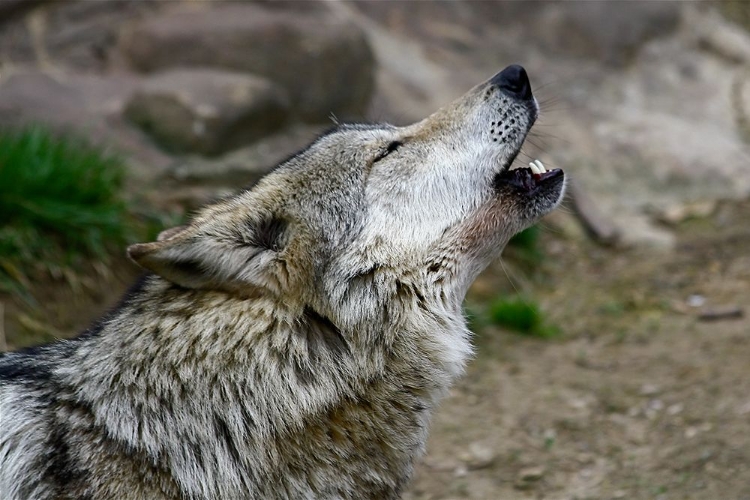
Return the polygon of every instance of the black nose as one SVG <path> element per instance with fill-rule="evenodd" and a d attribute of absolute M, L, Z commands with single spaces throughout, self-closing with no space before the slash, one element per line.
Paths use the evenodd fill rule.
<path fill-rule="evenodd" d="M 490 81 L 490 83 L 499 87 L 509 96 L 523 100 L 531 99 L 532 95 L 530 83 L 525 69 L 519 65 L 510 65 L 494 76 Z"/>

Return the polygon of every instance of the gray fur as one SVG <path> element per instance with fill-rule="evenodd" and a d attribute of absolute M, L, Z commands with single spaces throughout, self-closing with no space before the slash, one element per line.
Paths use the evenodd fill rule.
<path fill-rule="evenodd" d="M 513 235 L 553 208 L 562 196 L 562 181 L 549 182 L 531 196 L 497 180 L 517 153 L 538 112 L 535 101 L 518 103 L 488 81 L 423 121 L 408 127 L 350 125 L 338 127 L 268 175 L 253 189 L 203 209 L 187 226 L 166 231 L 154 242 L 131 246 L 128 255 L 150 272 L 111 315 L 80 337 L 0 357 L 0 497 L 7 500 L 67 498 L 170 499 L 281 499 L 398 498 L 411 476 L 414 460 L 423 453 L 431 413 L 472 353 L 461 305 L 468 286 Z M 501 135 L 490 122 L 508 124 Z"/>

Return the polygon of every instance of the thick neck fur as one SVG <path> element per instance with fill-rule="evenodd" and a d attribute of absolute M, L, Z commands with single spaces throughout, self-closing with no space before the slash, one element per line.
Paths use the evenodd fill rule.
<path fill-rule="evenodd" d="M 309 307 L 292 307 L 272 298 L 241 299 L 225 293 L 181 289 L 155 277 L 94 335 L 82 341 L 75 353 L 57 371 L 63 384 L 78 388 L 76 399 L 87 404 L 108 439 L 148 457 L 158 470 L 168 471 L 178 488 L 191 498 L 284 497 L 350 497 L 357 491 L 379 491 L 385 499 L 398 492 L 408 479 L 413 459 L 423 451 L 430 412 L 454 377 L 461 371 L 470 349 L 462 316 L 420 293 L 414 285 L 376 272 L 361 278 L 342 299 L 352 305 L 357 303 L 357 294 L 379 290 L 375 309 L 348 315 L 348 320 L 330 317 Z M 347 464 L 348 469 L 334 472 L 346 480 L 335 486 L 318 481 L 333 464 Z M 264 489 L 275 482 L 287 484 L 288 495 Z M 279 474 L 274 481 L 260 476 L 271 469 Z M 372 471 L 373 462 L 383 470 Z"/>

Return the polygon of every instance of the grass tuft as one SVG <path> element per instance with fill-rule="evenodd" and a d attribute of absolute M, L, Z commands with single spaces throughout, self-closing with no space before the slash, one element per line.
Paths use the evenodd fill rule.
<path fill-rule="evenodd" d="M 59 275 L 89 257 L 106 260 L 108 246 L 120 245 L 127 241 L 126 206 L 121 194 L 125 171 L 123 162 L 115 156 L 105 154 L 80 140 L 68 137 L 58 137 L 37 125 L 17 130 L 0 130 L 0 254 L 0 291 L 17 292 L 28 287 L 36 273 L 45 272 Z"/>
<path fill-rule="evenodd" d="M 538 226 L 534 225 L 527 228 L 513 236 L 508 243 L 510 247 L 514 247 L 519 248 L 531 253 L 537 253 L 541 250 L 538 249 L 540 234 L 540 230 Z"/>
<path fill-rule="evenodd" d="M 544 255 L 540 240 L 542 231 L 538 225 L 534 225 L 514 235 L 509 242 L 504 252 L 504 257 L 517 263 L 532 273 L 539 268 L 539 263 L 543 261 Z"/>
<path fill-rule="evenodd" d="M 496 325 L 504 327 L 524 335 L 546 338 L 551 338 L 559 335 L 559 329 L 546 323 L 543 315 L 540 309 L 531 299 L 519 296 L 515 296 L 508 298 L 500 298 L 491 303 L 487 312 L 489 321 Z"/>

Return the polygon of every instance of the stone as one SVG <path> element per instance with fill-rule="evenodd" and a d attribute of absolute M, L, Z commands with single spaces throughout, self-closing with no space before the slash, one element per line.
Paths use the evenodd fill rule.
<path fill-rule="evenodd" d="M 274 84 L 260 77 L 211 69 L 175 69 L 154 74 L 143 81 L 125 107 L 125 116 L 154 138 L 165 150 L 176 153 L 197 153 L 207 155 L 215 155 L 244 146 L 280 128 L 287 121 L 289 105 L 285 93 Z"/>
<path fill-rule="evenodd" d="M 711 212 L 712 200 L 727 198 L 742 198 L 750 194 L 750 174 L 739 166 L 748 149 L 729 126 L 720 122 L 696 119 L 692 116 L 679 116 L 676 109 L 671 113 L 652 104 L 650 109 L 620 109 L 594 127 L 603 151 L 601 157 L 606 159 L 598 169 L 588 168 L 585 174 L 579 174 L 587 191 L 597 195 L 596 199 L 607 205 L 606 212 L 623 231 L 621 240 L 623 244 L 640 244 L 667 249 L 674 245 L 674 239 L 668 236 L 664 222 L 674 223 L 685 217 Z M 701 104 L 686 97 L 682 109 L 695 108 L 694 116 L 701 116 Z M 676 213 L 674 207 L 693 207 Z M 660 222 L 662 226 L 653 225 L 654 220 Z M 711 104 L 720 99 L 711 97 Z M 673 107 L 659 102 L 658 106 Z"/>
<path fill-rule="evenodd" d="M 375 121 L 380 121 L 387 115 L 389 122 L 401 125 L 410 124 L 433 112 L 441 106 L 457 97 L 452 80 L 453 74 L 446 68 L 430 59 L 422 44 L 385 28 L 374 22 L 361 12 L 362 8 L 382 9 L 392 13 L 403 13 L 404 9 L 418 16 L 424 7 L 419 3 L 394 2 L 386 6 L 379 2 L 350 3 L 340 2 L 331 2 L 331 8 L 340 17 L 349 19 L 351 24 L 365 32 L 377 60 L 376 78 L 377 84 L 368 115 Z M 442 11 L 445 4 L 429 3 L 431 7 Z M 415 27 L 422 23 L 414 23 Z"/>
<path fill-rule="evenodd" d="M 698 319 L 702 321 L 716 321 L 734 319 L 742 319 L 744 316 L 744 311 L 741 307 L 734 305 L 729 305 L 727 306 L 715 307 L 704 310 L 699 314 Z"/>
<path fill-rule="evenodd" d="M 180 207 L 190 210 L 197 209 L 211 201 L 231 194 L 242 188 L 250 188 L 280 163 L 309 144 L 323 131 L 323 127 L 299 124 L 285 128 L 277 133 L 259 140 L 251 145 L 220 156 L 210 158 L 192 155 L 177 158 L 163 173 L 159 180 L 159 185 L 168 187 L 160 192 L 158 198 L 165 206 L 175 210 Z"/>
<path fill-rule="evenodd" d="M 496 458 L 496 454 L 492 448 L 481 442 L 474 442 L 469 445 L 467 450 L 459 457 L 468 469 L 474 470 L 486 468 L 492 465 Z"/>
<path fill-rule="evenodd" d="M 518 478 L 523 481 L 536 481 L 542 478 L 544 474 L 544 469 L 540 466 L 534 466 L 532 467 L 528 467 L 521 470 L 518 475 Z"/>
<path fill-rule="evenodd" d="M 52 123 L 59 122 L 77 122 L 85 119 L 80 110 L 86 106 L 82 95 L 73 88 L 48 74 L 40 72 L 29 72 L 11 75 L 0 83 L 0 124 L 7 126 L 17 126 L 36 121 Z"/>
<path fill-rule="evenodd" d="M 124 0 L 100 2 L 87 1 L 13 0 L 0 0 L 0 64 L 35 64 L 85 70 L 102 71 L 110 67 L 119 32 L 122 25 L 157 11 L 166 3 L 152 0 Z"/>
<path fill-rule="evenodd" d="M 568 194 L 571 201 L 574 212 L 579 219 L 589 235 L 596 241 L 607 246 L 615 246 L 620 238 L 620 230 L 608 218 L 604 217 L 576 179 L 570 179 L 567 184 Z"/>
<path fill-rule="evenodd" d="M 176 67 L 211 67 L 256 74 L 270 79 L 288 91 L 295 116 L 311 122 L 327 121 L 332 114 L 341 119 L 361 119 L 367 108 L 374 85 L 374 58 L 366 38 L 362 31 L 342 17 L 318 10 L 301 11 L 264 8 L 260 5 L 238 4 L 223 4 L 217 7 L 178 12 L 167 12 L 136 25 L 124 33 L 120 41 L 121 52 L 133 68 L 145 73 Z"/>
<path fill-rule="evenodd" d="M 549 50 L 575 56 L 593 58 L 610 66 L 621 67 L 630 63 L 637 52 L 647 41 L 673 32 L 679 24 L 681 7 L 680 2 L 564 2 L 549 4 L 538 16 L 543 37 L 540 41 Z"/>
<path fill-rule="evenodd" d="M 697 218 L 706 218 L 710 216 L 715 212 L 717 205 L 717 200 L 709 200 L 705 201 L 699 201 L 688 203 L 682 203 L 671 205 L 655 215 L 659 221 L 672 226 L 677 225 L 687 220 Z"/>
<path fill-rule="evenodd" d="M 750 41 L 747 31 L 740 26 L 733 23 L 729 23 L 717 12 L 710 11 L 698 13 L 693 10 L 687 11 L 688 21 L 694 29 L 696 40 L 698 46 L 731 62 L 743 64 L 750 64 Z"/>
<path fill-rule="evenodd" d="M 43 45 L 47 56 L 51 62 L 71 68 L 93 71 L 104 71 L 112 64 L 111 57 L 116 54 L 116 45 L 119 32 L 123 25 L 152 14 L 162 7 L 158 1 L 126 0 L 114 2 L 109 1 L 105 2 L 81 1 L 73 2 L 52 2 L 39 11 L 39 43 Z"/>
<path fill-rule="evenodd" d="M 16 17 L 20 16 L 37 7 L 44 0 L 3 0 L 0 4 L 0 25 L 12 20 Z"/>
<path fill-rule="evenodd" d="M 216 158 L 206 158 L 191 156 L 179 159 L 164 173 L 169 179 L 183 186 L 247 187 L 253 184 L 284 160 L 313 141 L 322 131 L 322 127 L 295 125 L 260 140 L 251 145 L 231 152 Z"/>
<path fill-rule="evenodd" d="M 544 468 L 540 466 L 529 466 L 531 467 L 526 467 L 519 471 L 515 481 L 514 486 L 516 489 L 525 490 L 532 488 L 537 482 L 543 478 L 544 474 Z"/>
<path fill-rule="evenodd" d="M 137 85 L 137 79 L 122 76 L 110 77 L 91 75 L 74 75 L 36 71 L 24 71 L 11 74 L 0 81 L 0 127 L 20 127 L 32 124 L 41 124 L 56 132 L 80 137 L 97 146 L 109 148 L 125 156 L 132 172 L 145 179 L 151 178 L 171 163 L 171 159 L 149 144 L 149 140 L 136 129 L 120 118 L 120 110 L 130 94 Z"/>

